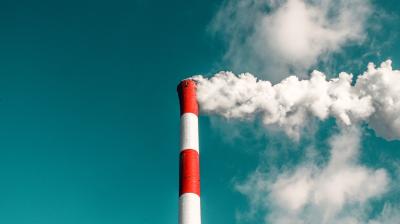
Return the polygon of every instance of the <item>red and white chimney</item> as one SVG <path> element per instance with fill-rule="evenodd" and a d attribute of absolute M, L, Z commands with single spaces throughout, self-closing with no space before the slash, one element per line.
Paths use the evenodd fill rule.
<path fill-rule="evenodd" d="M 181 122 L 180 147 L 179 196 L 179 224 L 201 224 L 200 188 L 199 159 L 199 148 L 198 125 L 198 106 L 196 96 L 196 83 L 192 80 L 182 80 L 177 88 L 180 102 L 180 118 Z"/>

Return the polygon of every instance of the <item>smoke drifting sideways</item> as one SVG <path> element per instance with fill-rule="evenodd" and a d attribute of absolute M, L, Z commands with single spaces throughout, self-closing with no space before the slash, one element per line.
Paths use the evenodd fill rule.
<path fill-rule="evenodd" d="M 400 203 L 384 201 L 387 192 L 399 192 L 395 187 L 399 184 L 393 184 L 397 178 L 390 175 L 387 169 L 366 166 L 358 160 L 361 149 L 362 131 L 361 124 L 366 123 L 377 135 L 389 140 L 400 140 L 400 71 L 392 69 L 392 60 L 387 60 L 377 67 L 370 62 L 365 72 L 356 77 L 345 72 L 340 73 L 337 78 L 327 79 L 326 75 L 318 71 L 313 71 L 308 79 L 301 80 L 295 76 L 291 76 L 274 85 L 267 81 L 260 80 L 248 73 L 236 75 L 231 72 L 220 72 L 209 78 L 200 75 L 192 77 L 197 83 L 197 97 L 201 113 L 222 116 L 228 119 L 238 119 L 252 121 L 261 120 L 266 129 L 280 129 L 296 142 L 303 136 L 310 134 L 305 127 L 316 119 L 322 121 L 332 117 L 336 120 L 339 132 L 329 137 L 329 156 L 324 164 L 320 162 L 316 142 L 312 142 L 304 148 L 304 155 L 316 155 L 311 157 L 306 157 L 293 164 L 289 163 L 281 167 L 273 163 L 269 163 L 268 157 L 273 154 L 275 159 L 285 152 L 284 145 L 279 148 L 267 147 L 264 155 L 260 155 L 260 161 L 256 170 L 249 174 L 245 180 L 235 183 L 235 189 L 247 197 L 250 207 L 249 212 L 237 213 L 239 223 L 258 212 L 263 212 L 265 223 L 284 224 L 304 223 L 315 224 L 337 224 L 341 223 L 364 224 L 393 224 L 398 223 L 400 211 Z M 371 213 L 371 199 L 381 200 L 383 207 L 375 215 Z"/>
<path fill-rule="evenodd" d="M 367 71 L 357 77 L 355 83 L 352 83 L 353 75 L 342 71 L 337 78 L 327 79 L 326 75 L 318 71 L 313 71 L 308 80 L 301 80 L 295 76 L 290 76 L 274 86 L 268 81 L 259 80 L 250 73 L 236 75 L 231 72 L 220 72 L 209 78 L 200 75 L 191 77 L 198 82 L 197 86 L 198 102 L 203 113 L 220 115 L 226 118 L 249 119 L 261 117 L 263 123 L 267 128 L 272 126 L 281 128 L 288 136 L 295 140 L 300 139 L 300 130 L 312 119 L 324 120 L 330 117 L 334 117 L 340 126 L 348 126 L 365 122 L 375 131 L 377 135 L 388 140 L 400 139 L 400 70 L 392 70 L 392 60 L 387 60 L 378 67 L 369 62 Z"/>
<path fill-rule="evenodd" d="M 355 126 L 342 128 L 337 135 L 330 137 L 329 141 L 330 157 L 326 164 L 322 165 L 315 160 L 305 160 L 293 168 L 286 168 L 275 173 L 265 173 L 258 169 L 249 176 L 246 181 L 235 185 L 236 190 L 246 196 L 249 202 L 251 212 L 260 211 L 269 211 L 265 216 L 265 223 L 284 224 L 397 224 L 400 217 L 399 207 L 383 200 L 384 204 L 379 214 L 371 215 L 371 206 L 369 202 L 373 199 L 376 201 L 383 198 L 385 194 L 392 190 L 392 180 L 386 169 L 381 168 L 377 169 L 363 165 L 357 162 L 361 147 L 361 129 Z M 241 219 L 248 216 L 245 212 Z"/>
<path fill-rule="evenodd" d="M 238 0 L 230 0 L 223 3 L 211 23 L 211 30 L 226 42 L 227 48 L 224 58 L 235 71 L 252 71 L 273 81 L 278 81 L 290 74 L 304 74 L 311 67 L 323 62 L 327 68 L 333 54 L 342 52 L 346 47 L 359 45 L 370 46 L 369 42 L 372 34 L 377 32 L 368 32 L 380 26 L 375 23 L 383 18 L 376 19 L 374 14 L 378 8 L 369 0 Z M 373 52 L 372 47 L 369 51 Z"/>

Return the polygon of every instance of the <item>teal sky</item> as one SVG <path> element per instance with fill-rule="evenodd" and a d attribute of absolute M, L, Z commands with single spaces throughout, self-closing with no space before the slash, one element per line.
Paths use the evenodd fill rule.
<path fill-rule="evenodd" d="M 210 33 L 209 25 L 222 1 L 102 1 L 0 1 L 0 223 L 13 224 L 118 224 L 177 223 L 178 191 L 179 113 L 176 86 L 180 80 L 194 74 L 211 74 L 220 70 L 229 70 L 230 64 L 222 59 L 226 49 L 226 42 Z M 254 138 L 250 130 L 254 124 L 240 123 L 233 125 L 201 115 L 200 121 L 202 200 L 202 216 L 204 224 L 219 223 L 237 223 L 236 213 L 249 209 L 246 198 L 235 190 L 235 182 L 242 180 L 258 166 L 259 157 L 269 139 Z M 363 142 L 366 148 L 360 159 L 366 164 L 387 168 L 393 175 L 398 176 L 395 165 L 384 162 L 400 160 L 400 141 L 387 142 L 370 132 Z M 396 22 L 392 20 L 382 29 L 394 39 L 375 56 L 364 58 L 363 67 L 370 61 L 378 62 L 391 57 L 395 68 L 400 68 L 400 44 Z M 400 15 L 400 8 L 396 1 L 379 1 L 379 5 L 391 15 Z M 361 49 L 349 48 L 344 54 L 356 57 L 364 53 Z M 323 137 L 333 125 L 327 121 L 319 134 Z M 400 193 L 394 192 L 387 200 L 400 201 Z M 342 55 L 337 59 L 340 65 L 348 57 Z M 256 217 L 248 223 L 260 223 Z M 373 148 L 384 148 L 382 152 L 376 152 Z M 235 137 L 237 132 L 246 138 Z M 382 205 L 376 202 L 376 210 Z"/>

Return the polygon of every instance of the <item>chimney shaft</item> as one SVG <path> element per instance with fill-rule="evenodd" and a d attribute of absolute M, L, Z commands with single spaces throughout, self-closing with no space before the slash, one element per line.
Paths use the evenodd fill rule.
<path fill-rule="evenodd" d="M 180 104 L 181 126 L 180 143 L 179 190 L 179 224 L 201 224 L 200 199 L 200 185 L 199 162 L 199 151 L 198 128 L 198 106 L 196 96 L 196 83 L 192 80 L 182 80 L 177 88 Z"/>

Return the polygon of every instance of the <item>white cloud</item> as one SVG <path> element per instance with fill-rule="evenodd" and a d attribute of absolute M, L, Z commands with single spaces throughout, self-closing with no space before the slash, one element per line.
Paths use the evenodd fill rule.
<path fill-rule="evenodd" d="M 336 119 L 340 133 L 330 138 L 330 158 L 323 166 L 312 156 L 293 167 L 279 170 L 279 172 L 266 173 L 258 169 L 243 183 L 238 185 L 237 189 L 249 198 L 251 206 L 251 214 L 260 211 L 266 212 L 265 223 L 282 224 L 387 224 L 396 223 L 399 209 L 386 206 L 378 217 L 373 218 L 369 216 L 369 203 L 372 199 L 380 197 L 389 190 L 390 179 L 387 170 L 366 167 L 358 162 L 360 147 L 361 132 L 358 128 L 363 121 L 380 136 L 390 140 L 400 139 L 400 71 L 392 69 L 391 63 L 389 59 L 377 68 L 369 63 L 367 71 L 357 77 L 354 84 L 352 75 L 342 71 L 337 78 L 327 79 L 323 73 L 316 71 L 312 73 L 310 79 L 302 80 L 295 76 L 290 76 L 274 86 L 268 81 L 259 80 L 248 72 L 237 76 L 229 72 L 221 72 L 210 78 L 199 76 L 191 77 L 197 81 L 197 97 L 202 113 L 217 114 L 227 118 L 250 120 L 261 120 L 266 128 L 281 129 L 290 137 L 296 140 L 300 139 L 300 134 L 308 134 L 303 128 L 315 119 L 324 120 L 332 116 Z M 311 145 L 308 154 L 312 155 L 319 152 L 311 149 L 317 146 Z"/>
<path fill-rule="evenodd" d="M 356 127 L 342 129 L 339 134 L 331 138 L 330 145 L 330 158 L 326 165 L 318 165 L 314 162 L 308 162 L 291 169 L 287 169 L 275 176 L 257 171 L 245 182 L 237 186 L 238 190 L 249 198 L 252 210 L 269 210 L 265 218 L 266 223 L 281 224 L 323 224 L 327 223 L 331 224 L 348 223 L 361 224 L 368 223 L 373 224 L 383 222 L 379 220 L 393 219 L 395 213 L 385 208 L 379 218 L 371 221 L 366 214 L 368 210 L 368 203 L 371 199 L 382 196 L 388 189 L 389 179 L 387 172 L 382 169 L 371 169 L 356 163 L 359 150 L 360 132 Z"/>
<path fill-rule="evenodd" d="M 358 78 L 356 88 L 359 89 L 360 93 L 365 96 L 369 96 L 373 99 L 372 103 L 376 113 L 373 113 L 368 122 L 371 128 L 372 128 L 376 131 L 378 135 L 382 136 L 390 140 L 399 139 L 400 135 L 400 71 L 396 70 L 392 70 L 392 62 L 389 60 L 381 64 L 381 68 L 377 68 L 372 64 L 368 64 L 368 71 Z"/>
<path fill-rule="evenodd" d="M 340 73 L 338 78 L 328 79 L 322 72 L 313 71 L 309 80 L 300 80 L 295 76 L 290 76 L 274 86 L 268 81 L 259 80 L 248 72 L 237 76 L 230 72 L 221 72 L 208 79 L 201 76 L 192 77 L 198 82 L 197 88 L 198 100 L 202 112 L 221 115 L 227 118 L 253 119 L 257 116 L 261 116 L 263 124 L 267 127 L 280 127 L 290 136 L 294 139 L 300 139 L 300 132 L 309 121 L 313 119 L 325 120 L 329 117 L 334 117 L 340 125 L 347 126 L 361 122 L 366 122 L 378 135 L 390 140 L 400 139 L 400 71 L 392 69 L 390 59 L 377 68 L 373 64 L 369 64 L 368 70 L 358 77 L 356 83 L 352 86 L 352 75 L 344 72 Z"/>
<path fill-rule="evenodd" d="M 305 73 L 311 67 L 320 63 L 329 63 L 332 54 L 340 53 L 346 46 L 365 44 L 368 30 L 377 24 L 371 24 L 371 18 L 375 10 L 370 0 L 231 0 L 224 3 L 212 22 L 212 29 L 217 33 L 221 34 L 228 44 L 225 59 L 231 63 L 233 69 L 237 71 L 255 71 L 270 81 L 259 80 L 250 73 L 244 73 L 237 76 L 231 72 L 220 72 L 209 78 L 199 76 L 191 77 L 198 81 L 197 97 L 202 113 L 217 114 L 229 119 L 260 121 L 269 130 L 282 130 L 294 140 L 299 140 L 302 134 L 309 134 L 305 129 L 317 120 L 325 120 L 331 117 L 335 118 L 340 133 L 330 138 L 329 147 L 329 159 L 323 163 L 316 158 L 320 152 L 312 143 L 304 153 L 310 155 L 294 166 L 277 167 L 270 163 L 266 173 L 262 166 L 250 175 L 246 181 L 236 186 L 237 190 L 249 198 L 251 216 L 259 212 L 265 213 L 265 223 L 282 224 L 388 224 L 398 223 L 400 211 L 398 207 L 388 204 L 383 209 L 380 214 L 371 216 L 370 200 L 380 198 L 390 190 L 390 178 L 386 169 L 370 168 L 358 162 L 361 136 L 360 124 L 365 123 L 378 135 L 388 140 L 400 140 L 400 71 L 392 69 L 390 60 L 383 63 L 377 68 L 369 63 L 367 71 L 357 77 L 355 82 L 352 74 L 343 72 L 333 79 L 319 71 L 313 71 L 308 77 Z M 284 146 L 273 155 L 279 158 L 280 152 L 285 150 Z M 271 84 L 284 78 L 280 83 Z M 290 74 L 298 75 L 286 77 Z"/>
<path fill-rule="evenodd" d="M 372 7 L 368 0 L 323 0 L 319 1 L 309 0 L 236 0 L 226 2 L 217 14 L 212 25 L 214 31 L 222 33 L 228 44 L 228 49 L 225 58 L 232 63 L 235 69 L 249 69 L 260 72 L 264 76 L 275 82 L 286 76 L 292 71 L 301 73 L 331 53 L 340 51 L 345 46 L 352 43 L 363 43 L 368 25 L 367 21 L 372 12 Z"/>

